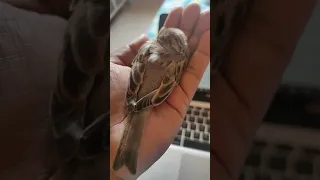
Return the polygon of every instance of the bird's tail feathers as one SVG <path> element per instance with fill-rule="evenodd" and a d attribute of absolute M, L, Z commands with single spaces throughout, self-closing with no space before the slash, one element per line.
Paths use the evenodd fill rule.
<path fill-rule="evenodd" d="M 115 157 L 113 165 L 113 169 L 116 171 L 120 169 L 123 165 L 126 165 L 128 169 L 131 174 L 136 174 L 137 165 L 139 148 L 140 146 L 140 142 L 142 137 L 144 121 L 146 117 L 146 112 L 142 111 L 142 112 L 133 113 L 128 115 L 125 124 L 126 122 L 125 127 L 122 138 Z"/>

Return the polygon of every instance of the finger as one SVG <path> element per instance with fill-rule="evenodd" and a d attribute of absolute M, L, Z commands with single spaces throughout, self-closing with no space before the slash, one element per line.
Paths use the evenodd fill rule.
<path fill-rule="evenodd" d="M 177 7 L 173 9 L 169 14 L 164 24 L 164 27 L 168 27 L 177 28 L 179 27 L 182 14 L 183 10 L 183 8 L 181 7 Z"/>
<path fill-rule="evenodd" d="M 181 79 L 180 86 L 177 86 L 169 97 L 168 97 L 166 102 L 172 107 L 173 107 L 179 112 L 181 116 L 183 116 L 193 97 L 195 92 L 206 69 L 209 63 L 210 57 L 210 31 L 206 31 L 203 35 L 200 40 L 197 49 L 191 59 L 188 67 L 186 71 L 183 75 Z"/>
<path fill-rule="evenodd" d="M 238 28 L 238 32 L 232 42 L 226 61 L 223 65 L 227 80 L 229 84 L 239 95 L 240 101 L 242 101 L 250 112 L 255 123 L 259 124 L 265 113 L 286 67 L 289 63 L 293 52 L 300 37 L 302 31 L 308 20 L 314 5 L 314 0 L 303 1 L 294 1 L 286 0 L 282 1 L 270 0 L 256 1 L 252 11 L 242 28 Z M 283 9 L 287 9 L 287 13 L 283 13 Z M 290 4 L 290 8 L 288 8 L 287 4 Z"/>
<path fill-rule="evenodd" d="M 192 98 L 199 84 L 204 72 L 208 65 L 210 60 L 210 31 L 206 31 L 202 36 L 195 52 L 191 58 L 188 68 L 187 69 L 185 74 L 184 72 L 183 79 L 184 79 L 181 84 L 181 86 L 184 90 L 190 99 Z"/>
<path fill-rule="evenodd" d="M 209 10 L 201 13 L 198 20 L 194 30 L 189 40 L 189 47 L 191 52 L 195 52 L 194 51 L 196 48 L 200 39 L 204 32 L 208 31 L 210 28 L 210 12 Z"/>
<path fill-rule="evenodd" d="M 194 28 L 197 22 L 198 18 L 200 14 L 200 6 L 196 3 L 191 3 L 183 10 L 181 19 L 180 24 L 180 28 L 185 34 L 189 39 L 190 34 L 191 35 Z"/>
<path fill-rule="evenodd" d="M 111 57 L 110 61 L 116 64 L 122 65 L 125 66 L 130 66 L 132 61 L 138 52 L 140 48 L 145 42 L 149 40 L 149 38 L 145 35 L 143 35 L 141 36 L 132 42 L 128 45 L 119 49 L 112 53 L 111 52 Z"/>

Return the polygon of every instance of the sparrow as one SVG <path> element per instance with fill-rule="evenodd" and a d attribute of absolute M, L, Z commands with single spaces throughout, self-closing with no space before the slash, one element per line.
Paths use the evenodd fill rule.
<path fill-rule="evenodd" d="M 128 86 L 125 97 L 127 115 L 124 121 L 125 125 L 124 131 L 114 160 L 113 167 L 114 170 L 118 170 L 125 164 L 132 175 L 136 174 L 139 148 L 143 132 L 144 124 L 152 108 L 152 107 L 160 105 L 171 93 L 180 80 L 183 73 L 186 69 L 189 63 L 190 57 L 187 38 L 181 29 L 163 27 L 155 39 L 147 41 L 139 50 L 132 62 L 132 66 L 130 74 Z"/>
<path fill-rule="evenodd" d="M 40 173 L 39 179 L 43 180 L 52 179 L 55 173 L 66 169 L 75 167 L 81 164 L 74 165 L 74 162 L 87 161 L 108 150 L 109 146 L 109 114 L 106 112 L 102 112 L 102 108 L 93 108 L 93 102 L 92 98 L 102 85 L 101 77 L 105 77 L 106 69 L 106 61 L 109 36 L 109 25 L 108 21 L 109 15 L 108 1 L 94 0 L 73 0 L 70 5 L 71 15 L 66 28 L 63 43 L 63 47 L 58 62 L 56 84 L 53 90 L 50 103 L 46 140 L 45 141 L 45 153 L 44 172 Z M 67 171 L 62 175 L 66 179 L 73 179 L 76 172 Z"/>

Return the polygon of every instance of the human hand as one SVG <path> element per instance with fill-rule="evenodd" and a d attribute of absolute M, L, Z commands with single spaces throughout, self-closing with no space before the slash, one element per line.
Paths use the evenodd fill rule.
<path fill-rule="evenodd" d="M 123 168 L 116 172 L 110 171 L 114 176 L 126 179 L 135 179 L 151 166 L 164 153 L 171 143 L 178 131 L 181 125 L 187 109 L 210 59 L 210 15 L 209 11 L 200 13 L 200 7 L 196 4 L 190 4 L 185 9 L 181 8 L 176 8 L 170 13 L 164 26 L 180 28 L 185 33 L 188 38 L 189 46 L 193 54 L 188 69 L 183 75 L 179 87 L 178 85 L 164 103 L 152 109 L 149 118 L 145 124 L 144 131 L 140 148 L 137 173 L 134 177 L 130 175 L 127 169 Z M 110 61 L 110 97 L 111 101 L 110 114 L 111 118 L 110 141 L 111 146 L 110 151 L 110 164 L 112 164 L 114 159 L 117 148 L 121 139 L 122 132 L 124 128 L 122 120 L 124 115 L 124 101 L 125 93 L 128 84 L 130 69 L 129 65 L 140 48 L 149 38 L 143 36 L 128 46 L 112 54 Z"/>
<path fill-rule="evenodd" d="M 213 160 L 211 164 L 212 172 L 211 177 L 214 179 L 236 179 L 242 166 L 251 143 L 278 86 L 281 80 L 283 72 L 290 61 L 296 45 L 314 7 L 316 2 L 315 0 L 300 1 L 279 0 L 263 0 L 255 1 L 254 5 L 242 27 L 238 27 L 237 32 L 226 52 L 219 73 L 211 76 L 212 87 L 211 92 L 212 103 L 211 104 L 212 113 L 211 122 L 211 156 Z"/>

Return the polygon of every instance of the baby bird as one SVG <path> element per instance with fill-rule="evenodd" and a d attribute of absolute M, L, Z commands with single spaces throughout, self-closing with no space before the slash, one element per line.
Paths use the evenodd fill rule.
<path fill-rule="evenodd" d="M 144 124 L 153 106 L 160 105 L 171 93 L 180 80 L 183 73 L 186 69 L 189 63 L 189 51 L 187 38 L 181 30 L 174 28 L 169 28 L 163 27 L 160 31 L 156 39 L 146 42 L 140 49 L 133 61 L 130 75 L 128 88 L 126 94 L 126 102 L 127 116 L 125 120 L 125 127 L 121 141 L 117 151 L 113 166 L 113 170 L 119 170 L 124 165 L 126 165 L 131 174 L 136 174 L 138 155 Z"/>

